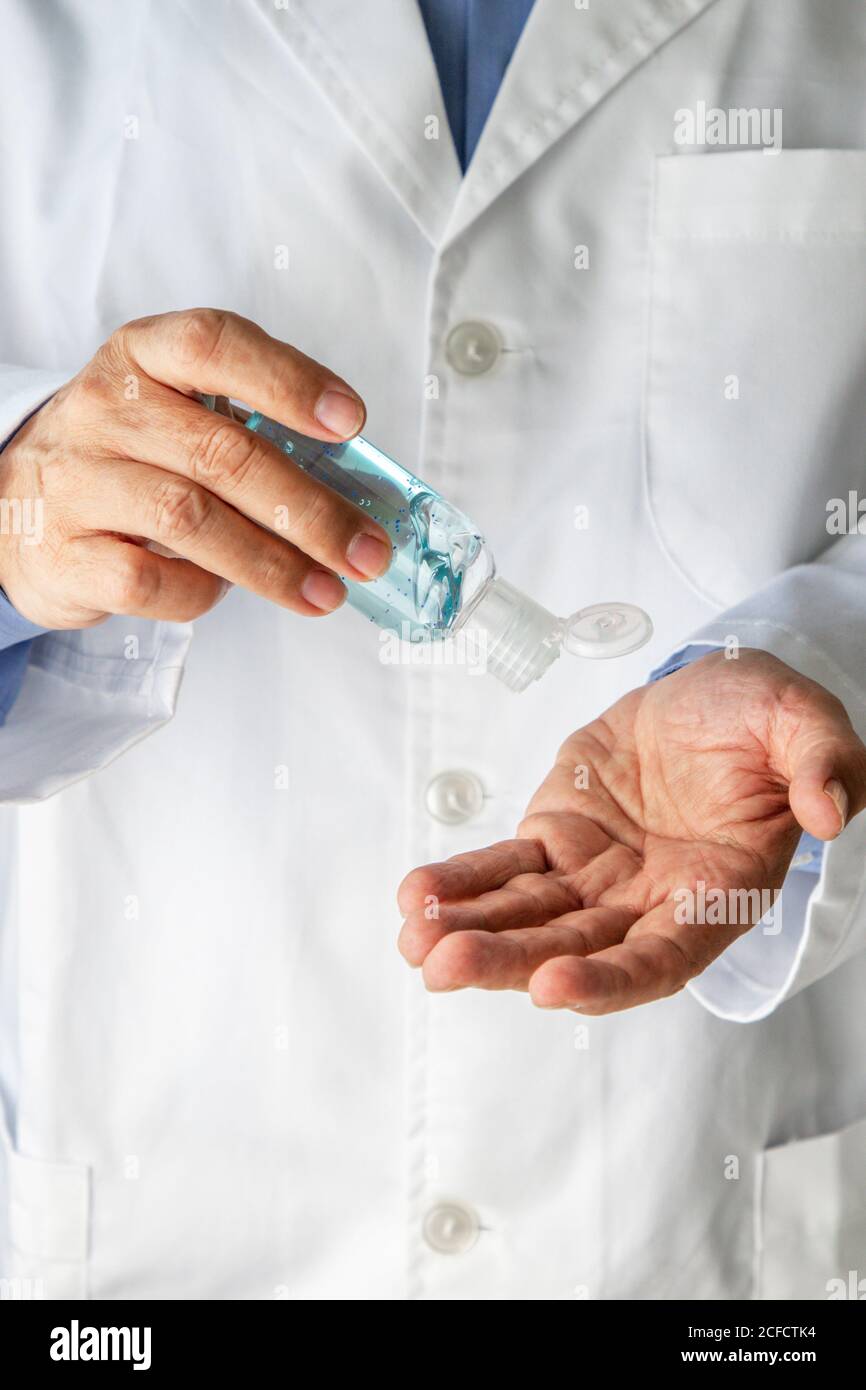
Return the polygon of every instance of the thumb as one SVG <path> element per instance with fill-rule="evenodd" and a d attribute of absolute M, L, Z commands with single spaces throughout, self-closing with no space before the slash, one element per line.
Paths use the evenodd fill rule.
<path fill-rule="evenodd" d="M 789 781 L 789 801 L 792 811 L 803 830 L 821 840 L 833 840 L 851 819 L 866 806 L 866 748 L 856 734 L 843 708 L 839 705 L 838 710 L 817 712 L 813 719 L 804 721 L 788 748 Z"/>

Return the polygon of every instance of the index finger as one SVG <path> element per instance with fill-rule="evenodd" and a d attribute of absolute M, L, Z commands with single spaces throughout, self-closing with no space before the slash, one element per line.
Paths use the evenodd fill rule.
<path fill-rule="evenodd" d="M 341 440 L 354 436 L 362 429 L 367 412 L 361 398 L 338 374 L 288 344 L 272 337 L 255 323 L 227 310 L 198 308 L 139 319 L 124 326 L 114 335 L 127 358 L 149 376 L 185 394 L 221 395 L 242 400 L 257 410 L 298 431 L 325 440 Z"/>

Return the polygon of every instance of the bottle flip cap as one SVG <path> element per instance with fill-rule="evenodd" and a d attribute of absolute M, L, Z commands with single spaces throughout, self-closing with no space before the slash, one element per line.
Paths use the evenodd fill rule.
<path fill-rule="evenodd" d="M 580 657 L 593 659 L 618 657 L 632 653 L 644 645 L 652 635 L 653 627 L 649 616 L 638 606 L 626 603 L 605 603 L 590 606 L 571 615 L 564 623 L 563 646 L 569 653 Z"/>
<path fill-rule="evenodd" d="M 503 579 L 496 577 L 484 590 L 467 615 L 465 628 L 481 647 L 487 670 L 514 691 L 521 691 L 540 677 L 557 658 L 562 648 L 576 656 L 593 659 L 617 657 L 633 652 L 648 641 L 653 629 L 648 615 L 637 606 L 625 603 L 596 604 L 579 611 L 567 619 L 560 619 Z"/>

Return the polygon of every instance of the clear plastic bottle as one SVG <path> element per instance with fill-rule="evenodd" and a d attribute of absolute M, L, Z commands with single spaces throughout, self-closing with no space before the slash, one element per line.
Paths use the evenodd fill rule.
<path fill-rule="evenodd" d="M 392 565 L 381 579 L 364 583 L 347 581 L 348 602 L 377 625 L 411 641 L 446 639 L 468 633 L 483 657 L 486 670 L 519 692 L 547 671 L 562 649 L 582 657 L 614 657 L 634 651 L 649 639 L 653 625 L 641 609 L 625 603 L 594 605 L 562 620 L 497 575 L 492 553 L 479 529 L 451 503 L 361 436 L 344 443 L 330 444 L 306 437 L 254 411 L 245 418 L 245 426 L 278 446 L 299 467 L 365 511 L 388 532 L 395 550 Z M 234 415 L 244 418 L 245 413 L 234 408 Z"/>

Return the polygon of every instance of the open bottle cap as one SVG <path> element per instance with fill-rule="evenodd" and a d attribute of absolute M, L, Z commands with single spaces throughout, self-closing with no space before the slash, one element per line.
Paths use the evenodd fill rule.
<path fill-rule="evenodd" d="M 653 631 L 651 620 L 641 608 L 627 603 L 598 604 L 579 611 L 567 619 L 560 619 L 499 576 L 484 586 L 479 600 L 470 607 L 464 620 L 466 630 L 478 644 L 488 671 L 514 691 L 521 691 L 541 676 L 558 657 L 561 649 L 579 657 L 593 659 L 618 657 L 636 650 L 647 642 Z"/>
<path fill-rule="evenodd" d="M 579 610 L 564 621 L 563 646 L 570 654 L 584 658 L 597 659 L 619 657 L 636 651 L 650 639 L 654 628 L 649 617 L 639 606 L 626 603 L 601 603 Z"/>

